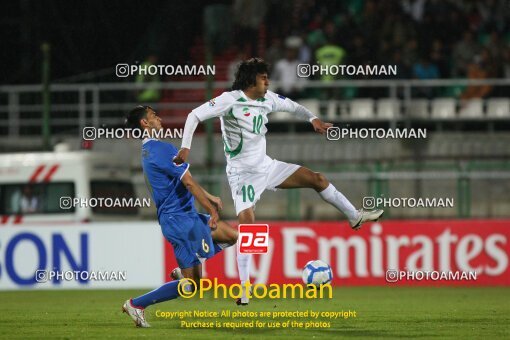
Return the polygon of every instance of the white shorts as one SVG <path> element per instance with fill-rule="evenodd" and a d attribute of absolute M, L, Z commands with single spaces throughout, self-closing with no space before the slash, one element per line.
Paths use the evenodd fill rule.
<path fill-rule="evenodd" d="M 295 164 L 287 163 L 272 159 L 266 156 L 262 165 L 254 169 L 243 169 L 227 166 L 227 176 L 231 190 L 237 216 L 242 211 L 255 205 L 264 191 L 267 190 L 277 191 L 276 187 L 282 183 L 296 171 L 301 167 Z"/>

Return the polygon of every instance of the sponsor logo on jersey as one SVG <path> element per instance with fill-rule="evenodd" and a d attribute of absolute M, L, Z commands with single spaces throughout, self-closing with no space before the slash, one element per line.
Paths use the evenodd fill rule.
<path fill-rule="evenodd" d="M 215 106 L 215 99 L 211 99 L 209 102 L 209 106 L 211 107 Z"/>
<path fill-rule="evenodd" d="M 287 99 L 286 98 L 285 96 L 279 94 L 278 97 L 283 100 Z"/>
<path fill-rule="evenodd" d="M 172 162 L 175 166 L 180 167 L 184 165 L 186 164 L 184 163 L 177 164 L 175 161 L 175 159 L 178 157 L 176 156 L 172 158 Z"/>

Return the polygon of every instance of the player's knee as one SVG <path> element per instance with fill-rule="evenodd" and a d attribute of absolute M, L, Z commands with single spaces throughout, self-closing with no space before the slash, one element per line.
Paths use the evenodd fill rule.
<path fill-rule="evenodd" d="M 252 208 L 248 208 L 240 212 L 238 216 L 240 225 L 241 224 L 251 224 L 255 223 L 255 217 Z"/>
<path fill-rule="evenodd" d="M 237 230 L 234 230 L 234 234 L 233 232 L 230 236 L 230 240 L 229 238 L 228 242 L 231 246 L 236 244 L 238 239 L 238 234 Z"/>
<path fill-rule="evenodd" d="M 322 173 L 318 172 L 317 172 L 315 173 L 314 174 L 314 188 L 315 190 L 320 191 L 324 190 L 329 185 L 329 181 L 327 179 Z"/>
<path fill-rule="evenodd" d="M 234 245 L 237 243 L 238 235 L 238 231 L 234 229 L 230 229 L 226 234 L 225 243 L 229 245 L 226 247 L 229 247 Z"/>

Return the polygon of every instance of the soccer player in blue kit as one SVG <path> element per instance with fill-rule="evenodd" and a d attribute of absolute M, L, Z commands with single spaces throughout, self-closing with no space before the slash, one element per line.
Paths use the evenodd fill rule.
<path fill-rule="evenodd" d="M 191 176 L 188 163 L 176 164 L 172 161 L 178 151 L 172 144 L 163 142 L 153 138 L 145 138 L 142 143 L 142 166 L 147 185 L 157 208 L 158 219 L 163 235 L 172 245 L 180 269 L 176 269 L 172 274 L 173 280 L 154 290 L 141 296 L 126 301 L 121 309 L 130 316 L 138 327 L 150 327 L 145 318 L 144 309 L 150 305 L 177 298 L 179 278 L 190 278 L 197 282 L 201 278 L 202 270 L 202 262 L 211 257 L 223 249 L 236 243 L 237 239 L 237 231 L 225 222 L 219 219 L 217 208 L 221 209 L 222 205 L 221 200 L 205 191 Z M 130 111 L 126 119 L 126 127 L 133 129 L 142 129 L 147 135 L 162 129 L 161 120 L 150 106 L 139 106 Z M 194 204 L 195 198 L 210 215 L 201 214 L 196 211 Z"/>

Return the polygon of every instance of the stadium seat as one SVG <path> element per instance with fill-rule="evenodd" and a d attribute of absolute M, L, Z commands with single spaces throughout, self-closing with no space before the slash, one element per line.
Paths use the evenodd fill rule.
<path fill-rule="evenodd" d="M 460 97 L 465 90 L 466 86 L 464 85 L 456 85 L 452 86 L 449 86 L 447 87 L 441 91 L 442 95 L 440 96 L 445 97 L 460 98 Z"/>
<path fill-rule="evenodd" d="M 437 118 L 441 119 L 450 118 L 454 118 L 456 111 L 455 107 L 456 101 L 452 98 L 437 98 L 432 100 L 431 104 L 432 118 Z"/>
<path fill-rule="evenodd" d="M 386 99 L 381 99 L 377 101 L 376 112 L 377 118 L 382 119 L 394 119 L 400 117 L 400 109 L 401 105 L 400 101 L 395 99 L 385 98 Z"/>
<path fill-rule="evenodd" d="M 483 103 L 482 99 L 472 99 L 465 101 L 461 102 L 461 106 L 459 110 L 459 118 L 483 118 L 484 114 L 483 107 Z"/>
<path fill-rule="evenodd" d="M 409 104 L 406 110 L 407 114 L 412 118 L 429 118 L 429 107 L 428 109 L 429 101 L 426 99 L 413 99 L 415 100 L 410 100 Z"/>
<path fill-rule="evenodd" d="M 328 103 L 326 115 L 326 119 L 329 121 L 336 121 L 340 118 L 337 113 L 337 108 L 338 104 L 336 101 L 332 100 L 331 99 Z"/>
<path fill-rule="evenodd" d="M 355 99 L 351 101 L 350 106 L 350 117 L 353 119 L 370 119 L 374 118 L 374 100 L 366 98 L 364 99 Z"/>
<path fill-rule="evenodd" d="M 492 98 L 487 100 L 487 116 L 493 118 L 506 118 L 510 117 L 510 99 L 506 98 Z"/>

